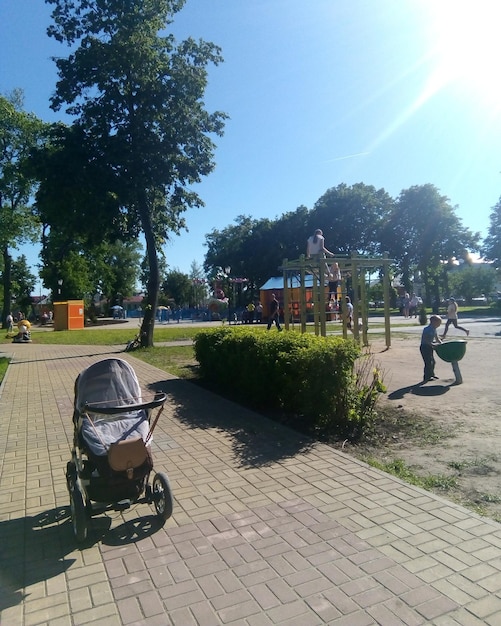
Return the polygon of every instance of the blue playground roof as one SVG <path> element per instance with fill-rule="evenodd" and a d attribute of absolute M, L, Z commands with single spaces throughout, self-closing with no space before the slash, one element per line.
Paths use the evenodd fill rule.
<path fill-rule="evenodd" d="M 268 279 L 264 285 L 260 287 L 260 290 L 276 290 L 283 289 L 284 285 L 284 281 L 282 276 L 277 277 L 272 277 Z M 300 285 L 300 279 L 299 275 L 288 276 L 288 288 L 298 288 Z M 312 287 L 313 281 L 313 276 L 309 274 L 305 276 L 305 287 Z"/>

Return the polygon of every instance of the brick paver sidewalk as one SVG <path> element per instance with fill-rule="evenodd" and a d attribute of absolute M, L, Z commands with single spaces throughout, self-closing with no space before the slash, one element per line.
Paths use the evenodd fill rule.
<path fill-rule="evenodd" d="M 314 443 L 289 430 L 122 353 L 111 353 L 109 348 L 21 345 L 3 346 L 14 358 L 0 392 L 0 619 L 1 625 L 150 624 L 183 626 L 233 624 L 250 626 L 340 624 L 352 626 L 375 624 L 497 625 L 501 623 L 501 526 L 371 468 L 325 445 Z M 174 516 L 159 530 L 152 508 L 140 503 L 125 512 L 93 516 L 89 540 L 80 551 L 73 541 L 64 471 L 71 452 L 73 383 L 79 372 L 95 361 L 108 356 L 124 357 L 134 366 L 143 387 L 163 387 L 170 397 L 153 438 L 154 469 L 168 472 L 175 497 Z"/>

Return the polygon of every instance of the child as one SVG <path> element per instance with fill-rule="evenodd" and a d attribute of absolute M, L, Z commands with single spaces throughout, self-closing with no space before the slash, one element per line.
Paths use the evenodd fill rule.
<path fill-rule="evenodd" d="M 420 350 L 424 363 L 424 371 L 423 384 L 431 380 L 435 380 L 438 378 L 435 374 L 434 369 L 435 365 L 434 352 L 434 345 L 442 342 L 439 338 L 437 332 L 438 327 L 441 325 L 441 318 L 436 315 L 430 315 L 430 324 L 423 329 Z"/>
<path fill-rule="evenodd" d="M 341 271 L 338 263 L 334 262 L 329 269 L 329 298 L 337 300 L 338 290 L 340 284 L 342 279 Z"/>

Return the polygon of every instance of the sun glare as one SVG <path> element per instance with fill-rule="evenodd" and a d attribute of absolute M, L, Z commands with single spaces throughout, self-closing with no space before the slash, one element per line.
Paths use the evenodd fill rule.
<path fill-rule="evenodd" d="M 501 37 L 499 33 L 499 27 L 501 19 L 501 2 L 497 0 L 440 0 L 434 2 L 429 16 L 432 27 L 432 55 L 436 70 L 431 75 L 427 90 L 432 93 L 449 86 L 456 86 L 468 92 L 480 104 L 489 108 L 492 113 L 501 112 L 501 84 L 499 80 L 501 56 Z"/>

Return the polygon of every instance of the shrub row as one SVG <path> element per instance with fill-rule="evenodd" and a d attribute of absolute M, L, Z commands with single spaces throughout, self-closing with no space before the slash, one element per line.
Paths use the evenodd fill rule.
<path fill-rule="evenodd" d="M 360 384 L 359 376 L 355 372 L 355 363 L 361 352 L 359 346 L 353 341 L 335 337 L 321 337 L 289 331 L 268 333 L 240 327 L 221 327 L 202 331 L 196 334 L 194 340 L 195 357 L 199 363 L 201 377 L 227 395 L 255 409 L 266 409 L 267 414 L 275 409 L 293 427 L 299 427 L 317 435 L 353 437 L 361 432 L 366 422 L 371 419 L 376 398 L 379 391 L 377 375 L 367 384 Z"/>

